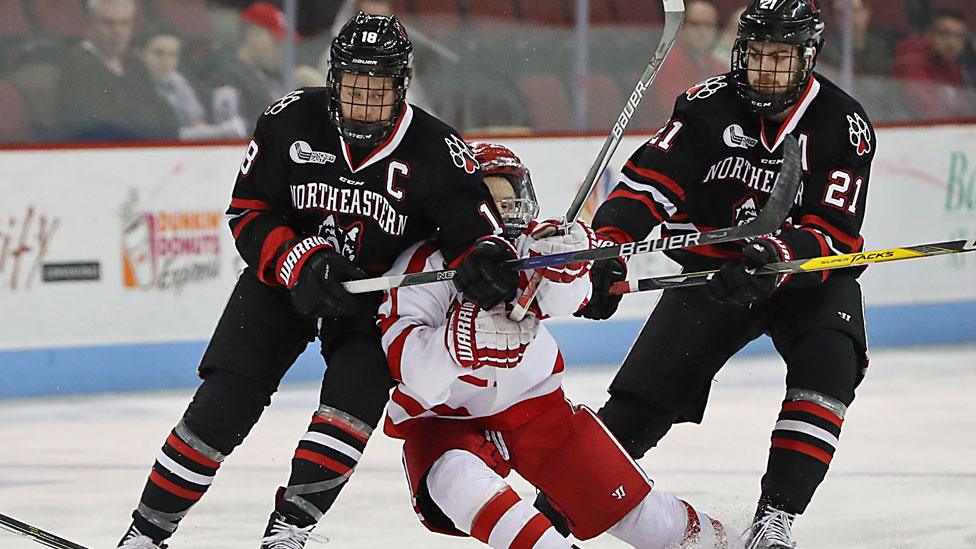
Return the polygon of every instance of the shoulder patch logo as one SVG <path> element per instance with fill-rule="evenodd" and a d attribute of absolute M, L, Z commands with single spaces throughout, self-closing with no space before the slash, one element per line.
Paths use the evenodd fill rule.
<path fill-rule="evenodd" d="M 867 123 L 857 112 L 846 116 L 849 123 L 849 128 L 850 142 L 856 149 L 858 156 L 862 156 L 871 152 L 872 148 L 871 138 L 871 131 Z"/>
<path fill-rule="evenodd" d="M 726 75 L 720 75 L 711 77 L 704 81 L 699 83 L 687 90 L 686 95 L 689 101 L 700 99 L 705 99 L 713 95 L 719 90 L 729 85 L 725 81 Z"/>
<path fill-rule="evenodd" d="M 332 163 L 337 159 L 336 155 L 326 152 L 314 151 L 311 147 L 309 143 L 300 140 L 294 142 L 289 149 L 289 155 L 292 161 L 298 164 L 304 164 L 308 163 L 317 164 L 323 164 Z"/>
<path fill-rule="evenodd" d="M 264 113 L 266 115 L 276 115 L 278 114 L 291 104 L 301 99 L 304 92 L 303 90 L 297 90 L 290 92 L 273 104 L 268 107 Z"/>
<path fill-rule="evenodd" d="M 746 136 L 742 127 L 737 124 L 732 124 L 726 128 L 723 134 L 724 141 L 727 146 L 733 148 L 737 148 L 750 149 L 759 143 L 757 139 Z"/>
<path fill-rule="evenodd" d="M 465 142 L 459 137 L 454 134 L 449 137 L 445 137 L 444 139 L 455 166 L 469 174 L 473 174 L 480 166 Z"/>

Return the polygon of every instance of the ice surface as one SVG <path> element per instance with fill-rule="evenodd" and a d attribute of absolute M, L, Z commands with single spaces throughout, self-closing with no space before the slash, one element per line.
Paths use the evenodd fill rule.
<path fill-rule="evenodd" d="M 802 548 L 974 548 L 976 542 L 976 347 L 886 350 L 874 353 L 870 371 L 847 417 L 832 469 L 806 514 L 799 519 L 794 532 Z M 124 530 L 163 437 L 179 418 L 193 392 L 182 391 L 0 402 L 0 512 L 94 548 L 112 548 Z M 704 510 L 744 528 L 754 508 L 770 436 L 782 396 L 784 369 L 778 358 L 735 360 L 718 376 L 703 426 L 678 426 L 640 463 L 656 481 L 656 488 L 670 490 Z M 171 542 L 171 548 L 256 548 L 277 486 L 286 480 L 290 457 L 317 402 L 316 386 L 285 386 L 245 443 L 225 463 L 209 493 L 188 516 Z M 414 516 L 400 464 L 399 443 L 380 435 L 372 439 L 359 469 L 317 531 L 331 539 L 330 548 L 404 548 L 477 547 L 479 543 L 428 533 Z M 572 400 L 598 408 L 613 372 L 610 367 L 573 370 L 569 364 L 565 381 Z M 41 546 L 0 530 L 0 549 L 35 548 Z M 624 546 L 605 535 L 583 545 L 588 548 Z M 524 483 L 514 483 L 521 494 L 532 494 Z"/>

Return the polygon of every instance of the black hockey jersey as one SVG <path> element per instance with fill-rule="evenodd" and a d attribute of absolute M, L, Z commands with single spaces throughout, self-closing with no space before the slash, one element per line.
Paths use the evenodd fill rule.
<path fill-rule="evenodd" d="M 307 88 L 292 92 L 267 109 L 258 122 L 238 175 L 228 214 L 239 253 L 263 282 L 275 285 L 274 264 L 284 245 L 295 238 L 318 235 L 369 274 L 378 275 L 389 269 L 400 253 L 414 243 L 437 236 L 447 259 L 452 259 L 480 237 L 500 232 L 500 219 L 477 164 L 466 145 L 453 129 L 420 109 L 405 104 L 388 139 L 370 151 L 354 150 L 342 139 L 327 110 L 329 95 L 325 88 Z"/>
<path fill-rule="evenodd" d="M 794 259 L 855 252 L 863 249 L 862 226 L 871 164 L 876 148 L 876 137 L 869 120 L 860 104 L 821 75 L 815 74 L 785 121 L 775 125 L 748 110 L 738 97 L 732 77 L 728 74 L 713 77 L 691 88 L 677 98 L 673 116 L 655 136 L 633 154 L 624 167 L 620 181 L 596 214 L 593 225 L 598 232 L 619 242 L 645 239 L 655 226 L 662 224 L 662 236 L 710 231 L 747 222 L 765 205 L 782 162 L 782 142 L 787 134 L 793 134 L 800 144 L 804 174 L 796 203 L 777 237 L 785 244 L 784 257 Z M 691 248 L 667 253 L 689 270 L 716 268 L 723 262 L 741 257 L 741 242 Z M 831 271 L 824 271 L 803 279 L 826 281 Z"/>

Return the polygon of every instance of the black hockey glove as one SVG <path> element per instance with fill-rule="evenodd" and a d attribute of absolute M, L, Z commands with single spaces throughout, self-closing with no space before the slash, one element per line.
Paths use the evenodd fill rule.
<path fill-rule="evenodd" d="M 592 295 L 589 302 L 579 311 L 574 316 L 597 320 L 604 320 L 609 318 L 616 312 L 623 295 L 611 295 L 609 291 L 612 284 L 627 279 L 627 269 L 626 262 L 620 257 L 595 261 L 591 270 Z"/>
<path fill-rule="evenodd" d="M 785 281 L 781 275 L 755 275 L 755 269 L 765 264 L 783 260 L 779 245 L 772 239 L 763 237 L 755 239 L 743 248 L 743 255 L 740 261 L 727 263 L 707 284 L 705 288 L 711 298 L 720 303 L 747 306 L 767 298 Z"/>
<path fill-rule="evenodd" d="M 514 299 L 518 286 L 518 273 L 514 266 L 506 263 L 510 260 L 517 259 L 517 253 L 510 243 L 499 237 L 486 237 L 479 240 L 450 266 L 458 272 L 453 279 L 456 288 L 463 293 L 465 298 L 476 303 L 483 309 L 490 309 L 500 304 Z"/>
<path fill-rule="evenodd" d="M 379 305 L 382 295 L 379 291 L 354 295 L 346 291 L 340 282 L 365 278 L 367 274 L 333 249 L 322 237 L 314 236 L 291 242 L 277 261 L 276 277 L 290 291 L 293 305 L 300 314 L 311 317 L 332 317 L 374 314 Z"/>

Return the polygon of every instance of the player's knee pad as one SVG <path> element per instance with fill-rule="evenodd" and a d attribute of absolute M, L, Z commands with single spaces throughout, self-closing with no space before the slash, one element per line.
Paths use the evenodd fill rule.
<path fill-rule="evenodd" d="M 839 331 L 827 329 L 814 329 L 801 334 L 790 348 L 788 358 L 787 387 L 807 389 L 841 402 L 845 406 L 850 405 L 854 398 L 854 391 L 861 378 L 862 360 L 859 356 L 854 343 L 849 336 Z"/>
<path fill-rule="evenodd" d="M 599 417 L 615 437 L 633 458 L 639 459 L 661 439 L 669 430 L 678 414 L 675 410 L 669 410 L 640 398 L 624 394 L 612 394 L 610 399 L 598 412 Z"/>
<path fill-rule="evenodd" d="M 245 377 L 232 372 L 217 369 L 208 375 L 198 389 L 184 415 L 183 424 L 205 443 L 226 455 L 240 444 L 260 417 L 265 407 L 270 404 L 270 392 L 263 386 Z"/>
<path fill-rule="evenodd" d="M 452 520 L 457 528 L 467 533 L 471 532 L 472 523 L 480 510 L 495 496 L 508 488 L 507 483 L 478 457 L 471 453 L 463 450 L 450 450 L 435 462 L 427 474 L 426 486 L 432 500 L 443 513 Z"/>

